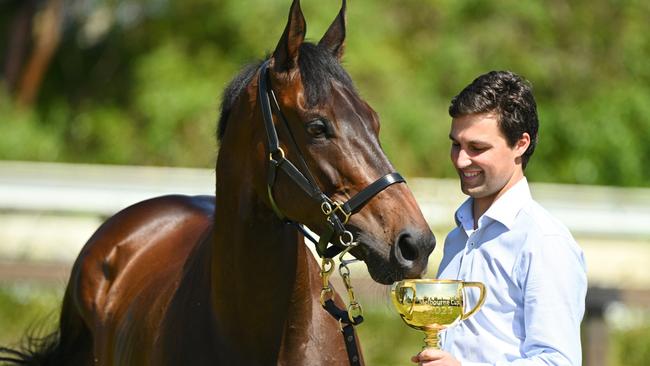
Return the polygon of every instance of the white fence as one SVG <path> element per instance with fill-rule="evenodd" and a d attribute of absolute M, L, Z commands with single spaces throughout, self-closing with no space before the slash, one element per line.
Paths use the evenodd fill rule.
<path fill-rule="evenodd" d="M 173 193 L 190 194 L 213 194 L 215 185 L 214 171 L 209 169 L 166 168 L 154 167 L 36 163 L 0 161 L 0 211 L 29 211 L 65 213 L 83 213 L 93 215 L 108 216 L 133 203 L 155 196 Z M 607 187 L 532 183 L 531 188 L 536 199 L 571 229 L 575 236 L 609 236 L 639 238 L 650 238 L 650 189 L 638 189 Z M 459 191 L 457 181 L 452 179 L 406 178 L 430 225 L 435 228 L 448 228 L 452 223 L 453 212 L 464 198 Z"/>

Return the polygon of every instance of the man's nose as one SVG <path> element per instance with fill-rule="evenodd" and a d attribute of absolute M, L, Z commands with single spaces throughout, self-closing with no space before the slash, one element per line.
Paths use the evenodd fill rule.
<path fill-rule="evenodd" d="M 456 168 L 462 169 L 471 165 L 471 160 L 469 156 L 465 151 L 464 149 L 460 149 L 455 153 L 457 154 L 452 154 L 452 161 Z"/>

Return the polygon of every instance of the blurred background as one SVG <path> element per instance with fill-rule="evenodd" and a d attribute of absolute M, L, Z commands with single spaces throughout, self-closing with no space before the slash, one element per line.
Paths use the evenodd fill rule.
<path fill-rule="evenodd" d="M 532 83 L 540 112 L 540 143 L 526 171 L 535 197 L 569 226 L 588 256 L 590 287 L 583 331 L 585 365 L 650 365 L 650 119 L 650 2 L 639 0 L 480 1 L 476 0 L 349 0 L 345 64 L 360 93 L 382 117 L 381 143 L 398 171 L 406 176 L 441 244 L 453 222 L 452 214 L 462 200 L 448 157 L 449 99 L 481 73 L 496 69 L 516 71 Z M 132 202 L 163 193 L 213 193 L 217 145 L 214 137 L 222 89 L 243 65 L 262 58 L 273 50 L 286 23 L 290 0 L 0 0 L 0 344 L 16 343 L 27 326 L 47 329 L 54 324 L 68 271 L 81 246 L 103 219 Z M 389 307 L 386 289 L 369 283 L 361 265 L 354 272 L 368 319 L 359 329 L 368 365 L 408 364 L 408 357 L 421 349 L 421 335 L 403 325 Z M 308 25 L 307 37 L 317 42 L 338 12 L 340 1 L 301 1 Z M 430 276 L 434 276 L 442 246 L 431 259 Z"/>

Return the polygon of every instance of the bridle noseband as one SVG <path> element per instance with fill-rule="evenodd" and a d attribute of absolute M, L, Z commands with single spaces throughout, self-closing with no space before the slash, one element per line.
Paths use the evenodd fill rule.
<path fill-rule="evenodd" d="M 311 198 L 319 203 L 322 212 L 326 217 L 326 231 L 320 234 L 320 239 L 316 245 L 317 253 L 324 258 L 330 258 L 334 257 L 353 243 L 353 236 L 345 227 L 351 215 L 357 212 L 370 200 L 376 195 L 391 185 L 397 183 L 405 183 L 404 178 L 397 172 L 389 173 L 372 183 L 343 203 L 334 201 L 322 192 L 316 183 L 292 134 L 287 120 L 283 114 L 270 84 L 269 73 L 269 59 L 260 66 L 258 85 L 258 96 L 267 137 L 267 145 L 269 161 L 269 168 L 267 176 L 267 183 L 268 197 L 272 207 L 277 216 L 283 220 L 293 223 L 309 238 L 314 241 L 304 230 L 300 224 L 287 219 L 278 206 L 273 195 L 273 187 L 275 183 L 278 167 Z M 290 134 L 290 140 L 296 149 L 304 174 L 290 161 L 285 157 L 285 153 L 280 146 L 276 129 L 273 120 L 273 111 L 280 117 Z M 340 242 L 327 247 L 336 235 Z"/>

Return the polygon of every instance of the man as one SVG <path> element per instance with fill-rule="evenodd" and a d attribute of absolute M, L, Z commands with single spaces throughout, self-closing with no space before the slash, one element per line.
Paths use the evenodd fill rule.
<path fill-rule="evenodd" d="M 474 316 L 441 333 L 442 350 L 427 349 L 412 358 L 413 362 L 428 366 L 459 365 L 581 365 L 580 325 L 584 312 L 584 302 L 587 288 L 586 269 L 583 253 L 567 229 L 532 199 L 524 171 L 537 143 L 538 123 L 536 104 L 529 85 L 513 72 L 492 72 L 479 77 L 452 99 L 449 113 L 452 118 L 450 137 L 451 141 L 451 160 L 459 175 L 462 192 L 470 196 L 455 213 L 457 226 L 446 238 L 443 257 L 438 274 L 439 278 L 484 282 L 487 292 L 485 303 Z M 474 306 L 478 295 L 468 290 L 468 306 Z"/>

